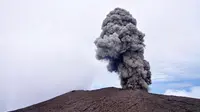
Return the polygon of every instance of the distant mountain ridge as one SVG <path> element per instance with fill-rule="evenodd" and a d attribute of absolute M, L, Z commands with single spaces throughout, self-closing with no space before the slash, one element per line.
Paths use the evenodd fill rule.
<path fill-rule="evenodd" d="M 146 91 L 138 90 L 125 90 L 117 88 L 109 87 L 111 88 L 105 88 L 96 90 L 88 91 L 78 90 L 69 92 L 65 94 L 61 95 L 49 100 L 24 108 L 13 111 L 11 112 L 200 112 L 200 99 L 189 98 L 183 97 L 170 96 L 154 94 L 145 92 Z"/>

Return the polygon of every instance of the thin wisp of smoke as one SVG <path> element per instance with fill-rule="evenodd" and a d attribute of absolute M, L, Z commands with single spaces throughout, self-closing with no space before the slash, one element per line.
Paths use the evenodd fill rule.
<path fill-rule="evenodd" d="M 120 78 L 122 88 L 127 89 L 139 89 L 148 90 L 148 85 L 152 84 L 151 83 L 151 75 L 149 62 L 147 62 L 144 58 L 143 53 L 144 55 L 144 39 L 143 39 L 145 35 L 137 29 L 136 24 L 137 26 L 137 21 L 132 16 L 129 12 L 123 9 L 119 8 L 116 8 L 108 14 L 102 25 L 102 31 L 99 38 L 96 39 L 94 43 L 97 47 L 96 54 L 96 58 L 99 60 L 106 60 L 109 62 L 107 66 L 108 71 L 118 73 Z"/>

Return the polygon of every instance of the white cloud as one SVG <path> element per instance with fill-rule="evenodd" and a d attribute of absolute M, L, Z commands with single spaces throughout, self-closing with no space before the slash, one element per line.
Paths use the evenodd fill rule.
<path fill-rule="evenodd" d="M 200 86 L 193 86 L 195 87 L 191 87 L 190 90 L 191 91 L 187 91 L 183 89 L 184 90 L 176 90 L 170 89 L 166 90 L 164 94 L 167 95 L 183 96 L 187 97 L 198 98 L 200 99 L 200 93 L 199 95 L 200 91 Z"/>
<path fill-rule="evenodd" d="M 200 53 L 198 49 L 200 44 L 199 43 L 200 41 L 198 37 L 200 36 L 197 30 L 200 26 L 199 22 L 197 20 L 200 16 L 197 12 L 197 6 L 195 1 L 179 0 L 174 1 L 170 0 L 164 2 L 162 1 L 158 1 L 150 3 L 145 4 L 151 6 L 146 8 L 153 7 L 150 9 L 151 13 L 147 13 L 146 16 L 149 15 L 148 21 L 143 20 L 146 18 L 143 18 L 141 24 L 149 24 L 148 26 L 142 25 L 143 29 L 146 34 L 146 41 L 145 41 L 147 45 L 145 54 L 147 59 L 149 60 L 152 68 L 153 78 L 156 81 L 161 81 L 165 80 L 167 81 L 172 80 L 187 79 L 196 78 L 200 78 L 200 75 L 192 74 L 193 76 L 188 75 L 191 71 L 192 65 L 200 66 L 199 63 L 198 57 Z M 156 3 L 160 6 L 152 5 Z M 164 79 L 159 78 L 164 76 Z M 156 24 L 155 22 L 156 19 Z"/>
<path fill-rule="evenodd" d="M 171 88 L 175 88 L 173 89 L 180 88 L 186 88 L 194 86 L 190 83 L 169 83 L 165 85 L 167 86 L 165 87 Z"/>

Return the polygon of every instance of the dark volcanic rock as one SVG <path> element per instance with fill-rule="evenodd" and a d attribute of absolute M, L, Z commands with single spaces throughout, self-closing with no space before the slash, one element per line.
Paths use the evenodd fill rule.
<path fill-rule="evenodd" d="M 89 91 L 81 91 L 83 90 L 73 91 L 44 102 L 28 107 L 21 109 L 13 111 L 14 112 L 200 112 L 200 100 L 198 99 L 170 96 L 160 95 L 148 93 L 144 91 L 138 90 L 124 90 L 116 88 L 106 88 L 97 90 Z"/>

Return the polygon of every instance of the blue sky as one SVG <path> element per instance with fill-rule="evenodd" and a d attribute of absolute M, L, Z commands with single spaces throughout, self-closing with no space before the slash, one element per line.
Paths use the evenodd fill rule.
<path fill-rule="evenodd" d="M 150 92 L 160 94 L 184 96 L 190 97 L 199 98 L 200 88 L 200 58 L 200 35 L 199 31 L 200 27 L 200 1 L 198 0 L 123 0 L 103 0 L 99 1 L 89 0 L 75 0 L 71 1 L 67 0 L 36 0 L 32 1 L 22 0 L 13 1 L 9 0 L 1 0 L 0 3 L 0 89 L 0 111 L 6 111 L 24 107 L 49 99 L 75 89 L 96 89 L 113 86 L 120 87 L 118 77 L 116 73 L 109 73 L 106 68 L 107 63 L 103 61 L 99 61 L 95 59 L 95 49 L 94 40 L 100 35 L 101 29 L 101 24 L 107 13 L 117 7 L 124 8 L 129 11 L 138 22 L 138 29 L 145 33 L 145 42 L 146 46 L 144 55 L 146 60 L 150 61 L 153 83 L 150 87 Z"/>

